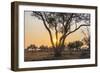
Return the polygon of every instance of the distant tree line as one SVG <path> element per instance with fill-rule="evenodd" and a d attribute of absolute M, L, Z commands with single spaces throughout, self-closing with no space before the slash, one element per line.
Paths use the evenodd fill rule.
<path fill-rule="evenodd" d="M 78 40 L 78 41 L 69 42 L 69 43 L 64 45 L 63 47 L 64 49 L 73 50 L 77 50 L 82 49 L 80 48 L 84 45 L 83 42 Z M 55 51 L 54 48 L 55 47 L 50 47 L 43 45 L 39 46 L 39 47 L 34 44 L 32 44 L 28 46 L 27 49 L 39 50 L 46 51 L 50 50 Z M 85 49 L 87 49 L 86 47 Z M 84 38 L 83 39 L 84 41 Z"/>

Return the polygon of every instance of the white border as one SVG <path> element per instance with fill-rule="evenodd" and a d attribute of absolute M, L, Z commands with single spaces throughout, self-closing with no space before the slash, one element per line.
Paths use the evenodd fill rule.
<path fill-rule="evenodd" d="M 51 7 L 37 6 L 31 6 L 19 5 L 19 24 L 18 22 L 19 26 L 19 54 L 18 56 L 19 60 L 18 58 L 19 62 L 18 60 L 19 64 L 19 68 L 28 68 L 43 67 L 58 66 L 63 66 L 67 65 L 65 66 L 76 65 L 91 64 L 95 64 L 95 41 L 94 43 L 95 39 L 94 40 L 95 36 L 95 10 L 91 9 L 85 9 L 73 8 L 69 8 L 65 7 L 67 8 L 59 7 L 60 8 L 56 7 Z M 58 12 L 65 12 L 80 13 L 90 13 L 91 15 L 91 27 L 90 25 L 91 32 L 91 36 L 92 34 L 91 39 L 91 58 L 89 59 L 82 59 L 68 60 L 57 60 L 47 61 L 43 61 L 39 62 L 41 61 L 28 62 L 24 62 L 24 10 L 35 11 L 43 11 Z"/>

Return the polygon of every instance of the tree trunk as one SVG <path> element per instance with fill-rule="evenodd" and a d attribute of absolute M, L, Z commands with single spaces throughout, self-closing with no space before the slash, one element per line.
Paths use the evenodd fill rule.
<path fill-rule="evenodd" d="M 64 49 L 64 45 L 60 45 L 62 44 L 58 45 L 58 46 L 54 48 L 54 57 L 59 58 L 62 56 L 62 52 Z"/>
<path fill-rule="evenodd" d="M 61 52 L 62 54 L 61 49 L 61 47 L 56 47 L 54 50 L 54 57 L 59 58 L 61 57 Z"/>
<path fill-rule="evenodd" d="M 55 55 L 53 56 L 58 57 L 60 58 L 62 55 L 63 50 L 64 52 L 64 48 L 65 38 L 67 37 L 63 37 L 62 40 L 59 40 L 58 44 L 55 48 L 54 50 L 55 54 Z"/>

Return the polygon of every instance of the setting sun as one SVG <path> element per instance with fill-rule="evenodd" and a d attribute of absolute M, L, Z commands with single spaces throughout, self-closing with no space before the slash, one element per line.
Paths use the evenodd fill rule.
<path fill-rule="evenodd" d="M 56 44 L 57 41 L 56 38 L 53 38 L 54 45 L 55 44 Z"/>

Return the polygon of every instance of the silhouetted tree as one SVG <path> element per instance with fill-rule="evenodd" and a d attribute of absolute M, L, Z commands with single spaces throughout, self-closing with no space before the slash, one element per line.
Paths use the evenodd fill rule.
<path fill-rule="evenodd" d="M 83 35 L 84 33 L 84 38 L 82 39 L 83 43 L 84 41 L 86 45 L 90 48 L 90 32 L 88 26 L 86 29 L 87 31 L 86 32 L 82 30 Z"/>
<path fill-rule="evenodd" d="M 47 51 L 49 49 L 48 46 L 41 45 L 39 48 L 42 50 L 40 51 Z"/>
<path fill-rule="evenodd" d="M 32 16 L 36 17 L 37 18 L 42 21 L 45 27 L 49 34 L 50 38 L 50 40 L 53 48 L 54 46 L 55 50 L 55 56 L 61 56 L 61 53 L 64 48 L 64 45 L 66 37 L 75 32 L 79 29 L 84 26 L 90 26 L 90 14 L 84 13 L 66 13 L 52 12 L 45 12 L 41 11 L 43 12 L 37 11 L 33 11 Z M 53 40 L 52 32 L 56 33 L 55 34 L 56 40 L 56 45 Z M 59 39 L 58 36 L 60 33 L 61 35 L 61 36 Z"/>
<path fill-rule="evenodd" d="M 30 49 L 34 49 L 38 47 L 34 44 L 31 44 L 31 45 L 27 47 L 27 49 L 32 48 Z"/>
<path fill-rule="evenodd" d="M 75 42 L 71 42 L 67 45 L 69 49 L 72 49 L 77 48 L 75 49 L 80 49 L 83 44 L 81 41 L 73 41 Z"/>

